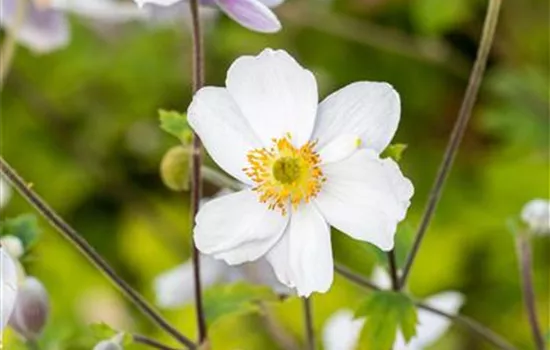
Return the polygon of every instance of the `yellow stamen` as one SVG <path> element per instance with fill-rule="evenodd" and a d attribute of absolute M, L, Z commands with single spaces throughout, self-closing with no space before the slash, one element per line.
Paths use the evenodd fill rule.
<path fill-rule="evenodd" d="M 273 146 L 269 148 L 254 149 L 247 153 L 247 158 L 250 166 L 243 169 L 256 185 L 254 189 L 258 194 L 259 201 L 267 204 L 271 210 L 279 209 L 285 216 L 287 203 L 291 204 L 294 210 L 302 202 L 307 203 L 318 194 L 325 179 L 320 166 L 320 157 L 315 151 L 316 142 L 309 142 L 299 148 L 294 147 L 291 142 L 291 137 L 289 133 L 285 137 L 272 140 Z"/>

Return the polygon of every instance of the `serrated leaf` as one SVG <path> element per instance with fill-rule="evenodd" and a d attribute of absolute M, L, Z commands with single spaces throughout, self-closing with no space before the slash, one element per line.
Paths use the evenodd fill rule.
<path fill-rule="evenodd" d="M 41 231 L 38 225 L 37 217 L 33 214 L 24 214 L 13 218 L 7 219 L 0 224 L 0 236 L 11 235 L 16 237 L 20 239 L 26 252 L 36 241 Z"/>
<path fill-rule="evenodd" d="M 204 293 L 204 300 L 206 320 L 209 324 L 213 324 L 221 318 L 233 314 L 239 314 L 259 311 L 259 301 L 275 301 L 279 299 L 270 287 L 264 286 L 252 285 L 242 282 L 236 284 L 215 286 Z"/>
<path fill-rule="evenodd" d="M 390 144 L 382 153 L 381 158 L 386 158 L 388 157 L 393 159 L 394 161 L 399 162 L 401 159 L 404 152 L 408 146 L 407 144 Z"/>
<path fill-rule="evenodd" d="M 401 331 L 406 341 L 410 340 L 416 333 L 417 316 L 415 307 L 411 299 L 403 294 L 391 291 L 382 291 L 371 293 L 355 312 L 356 317 L 366 317 L 366 322 L 361 332 L 360 339 L 361 348 L 370 349 L 391 349 L 395 341 L 398 329 Z"/>
<path fill-rule="evenodd" d="M 192 136 L 192 132 L 188 123 L 186 115 L 178 112 L 174 111 L 159 110 L 160 125 L 161 129 L 178 138 L 184 144 L 189 144 Z"/>

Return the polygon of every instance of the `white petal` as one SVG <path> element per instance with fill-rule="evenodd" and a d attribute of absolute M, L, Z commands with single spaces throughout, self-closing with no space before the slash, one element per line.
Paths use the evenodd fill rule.
<path fill-rule="evenodd" d="M 274 246 L 266 255 L 266 259 L 271 265 L 276 276 L 279 281 L 290 288 L 294 288 L 295 286 L 294 281 L 291 270 L 289 254 L 290 254 L 289 243 L 289 235 L 285 233 L 280 239 Z"/>
<path fill-rule="evenodd" d="M 323 345 L 325 350 L 355 350 L 359 340 L 360 332 L 363 327 L 365 322 L 365 318 L 353 319 L 353 313 L 349 310 L 340 310 L 332 315 L 326 322 L 323 331 Z"/>
<path fill-rule="evenodd" d="M 328 96 L 319 106 L 316 125 L 312 138 L 319 140 L 319 146 L 322 147 L 339 135 L 346 134 L 358 135 L 362 140 L 363 147 L 370 148 L 379 153 L 387 147 L 396 132 L 400 117 L 400 101 L 398 93 L 388 83 L 372 82 L 356 82 L 345 87 Z"/>
<path fill-rule="evenodd" d="M 398 222 L 404 219 L 413 193 L 413 187 L 409 180 L 403 176 L 395 162 L 390 159 L 381 160 L 372 150 L 359 150 L 352 156 L 340 162 L 327 164 L 322 167 L 326 180 L 321 191 L 315 200 L 324 216 L 330 224 L 345 233 L 356 239 L 369 242 L 384 250 L 390 250 L 394 243 L 394 236 Z"/>
<path fill-rule="evenodd" d="M 375 267 L 371 277 L 372 282 L 383 289 L 390 289 L 392 284 L 390 276 L 386 270 L 383 268 L 379 266 Z"/>
<path fill-rule="evenodd" d="M 251 184 L 251 181 L 242 169 L 248 166 L 247 153 L 254 148 L 261 147 L 261 143 L 257 138 L 235 102 L 225 88 L 213 87 L 204 87 L 196 93 L 191 104 L 188 109 L 188 122 L 201 139 L 208 152 L 215 162 L 227 172 L 244 183 Z"/>
<path fill-rule="evenodd" d="M 160 307 L 167 308 L 176 308 L 191 303 L 194 299 L 193 266 L 191 261 L 187 262 L 161 274 L 154 280 L 154 287 L 157 303 Z M 201 282 L 204 289 L 212 285 L 222 278 L 228 266 L 221 262 L 201 254 L 200 258 L 201 276 Z"/>
<path fill-rule="evenodd" d="M 441 338 L 451 324 L 450 320 L 422 309 L 418 309 L 418 319 L 417 334 L 406 346 L 403 337 L 400 333 L 393 350 L 423 350 L 431 345 Z M 457 292 L 444 292 L 425 300 L 425 303 L 435 308 L 453 315 L 456 315 L 464 302 L 464 296 Z"/>
<path fill-rule="evenodd" d="M 231 18 L 243 26 L 251 30 L 266 33 L 273 33 L 279 31 L 281 28 L 281 24 L 275 14 L 264 4 L 258 0 L 216 0 L 216 2 L 221 9 Z"/>
<path fill-rule="evenodd" d="M 270 8 L 273 8 L 278 6 L 282 4 L 286 0 L 261 0 L 259 1 Z"/>
<path fill-rule="evenodd" d="M 36 53 L 47 53 L 64 47 L 68 44 L 70 37 L 69 24 L 64 14 L 59 11 L 52 9 L 40 9 L 32 2 L 28 2 L 28 6 L 25 19 L 21 25 L 18 25 L 17 10 L 16 6 L 19 0 L 2 0 L 0 3 L 0 23 L 2 27 L 12 30 L 17 26 L 17 41 L 24 45 Z"/>
<path fill-rule="evenodd" d="M 279 211 L 269 210 L 267 205 L 258 201 L 257 194 L 251 190 L 245 190 L 211 200 L 202 207 L 196 217 L 196 225 L 194 231 L 194 237 L 196 245 L 201 252 L 224 260 L 231 265 L 255 260 L 266 253 L 277 242 L 284 231 L 288 221 L 288 216 L 283 216 Z"/>
<path fill-rule="evenodd" d="M 319 151 L 319 155 L 321 158 L 322 163 L 328 163 L 337 162 L 345 159 L 352 155 L 361 145 L 361 140 L 358 136 L 349 134 L 344 134 L 339 136 L 338 136 L 325 146 Z"/>
<path fill-rule="evenodd" d="M 237 59 L 229 69 L 226 82 L 227 88 L 262 141 L 266 146 L 271 145 L 271 139 L 283 137 L 287 133 L 291 133 L 294 144 L 300 146 L 309 140 L 314 124 L 318 100 L 316 79 L 311 72 L 303 68 L 286 51 L 266 49 L 258 57 L 244 56 Z"/>
<path fill-rule="evenodd" d="M 15 259 L 18 259 L 23 256 L 25 250 L 21 239 L 16 236 L 10 235 L 5 235 L 0 238 L 0 244 L 8 254 Z"/>
<path fill-rule="evenodd" d="M 550 201 L 543 199 L 534 199 L 526 204 L 523 208 L 521 214 L 522 219 L 529 227 L 534 233 L 537 233 L 542 235 L 546 235 L 550 234 Z"/>
<path fill-rule="evenodd" d="M 169 6 L 176 3 L 180 1 L 181 0 L 134 0 L 140 7 L 144 5 L 145 4 L 153 4 L 163 6 Z"/>
<path fill-rule="evenodd" d="M 291 270 L 291 275 L 293 279 L 292 284 L 296 287 L 298 295 L 307 297 L 313 292 L 318 292 L 325 293 L 330 287 L 333 280 L 333 260 L 331 243 L 330 228 L 323 217 L 313 205 L 301 205 L 296 211 L 292 213 L 288 230 L 285 234 L 289 236 L 289 258 Z"/>
<path fill-rule="evenodd" d="M 0 176 L 0 209 L 7 205 L 12 195 L 12 191 L 11 188 L 5 180 Z"/>
<path fill-rule="evenodd" d="M 110 0 L 50 0 L 50 7 L 56 9 L 65 11 L 69 11 L 78 15 L 96 20 L 101 20 L 113 22 L 122 22 L 135 19 L 143 19 L 148 16 L 147 12 L 140 9 L 136 6 L 131 4 L 118 1 Z"/>
<path fill-rule="evenodd" d="M 6 326 L 15 306 L 17 291 L 17 272 L 15 264 L 9 254 L 0 246 L 0 296 L 1 294 L 0 303 L 0 332 Z"/>

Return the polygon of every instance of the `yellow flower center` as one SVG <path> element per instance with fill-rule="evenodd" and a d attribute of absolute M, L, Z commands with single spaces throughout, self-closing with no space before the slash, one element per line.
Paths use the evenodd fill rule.
<path fill-rule="evenodd" d="M 285 137 L 272 140 L 273 144 L 270 148 L 264 148 L 254 149 L 248 152 L 247 157 L 250 166 L 243 169 L 256 185 L 253 189 L 258 193 L 260 202 L 268 204 L 270 209 L 279 209 L 284 216 L 286 212 L 286 206 L 289 202 L 294 210 L 302 202 L 307 203 L 318 194 L 325 179 L 320 166 L 320 157 L 315 151 L 316 141 L 309 142 L 299 148 L 294 147 L 291 142 L 291 137 L 288 133 Z"/>

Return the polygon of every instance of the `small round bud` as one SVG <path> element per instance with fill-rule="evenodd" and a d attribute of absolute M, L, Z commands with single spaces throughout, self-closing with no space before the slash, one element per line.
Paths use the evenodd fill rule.
<path fill-rule="evenodd" d="M 49 300 L 47 291 L 39 280 L 33 277 L 27 277 L 19 287 L 14 311 L 10 319 L 9 323 L 12 328 L 24 338 L 28 340 L 36 340 L 42 332 L 46 324 L 49 313 Z"/>
<path fill-rule="evenodd" d="M 537 234 L 546 235 L 550 234 L 550 201 L 542 199 L 536 199 L 529 202 L 523 207 L 521 215 L 522 220 L 527 224 L 529 228 L 532 232 Z"/>
<path fill-rule="evenodd" d="M 94 346 L 93 350 L 123 350 L 123 348 L 122 344 L 124 340 L 124 333 L 120 333 L 110 339 L 101 341 Z"/>
<path fill-rule="evenodd" d="M 17 295 L 17 271 L 16 266 L 11 256 L 5 251 L 4 247 L 0 247 L 0 296 L 1 294 L 0 303 L 0 330 L 4 329 L 9 320 L 15 306 Z"/>
<path fill-rule="evenodd" d="M 170 149 L 163 157 L 160 168 L 162 180 L 167 187 L 175 191 L 185 191 L 189 189 L 190 163 L 190 159 L 191 153 L 190 149 L 181 146 L 177 146 Z"/>
<path fill-rule="evenodd" d="M 24 254 L 24 249 L 23 245 L 21 241 L 18 237 L 11 235 L 6 235 L 0 239 L 0 243 L 4 248 L 13 258 L 18 259 Z"/>

